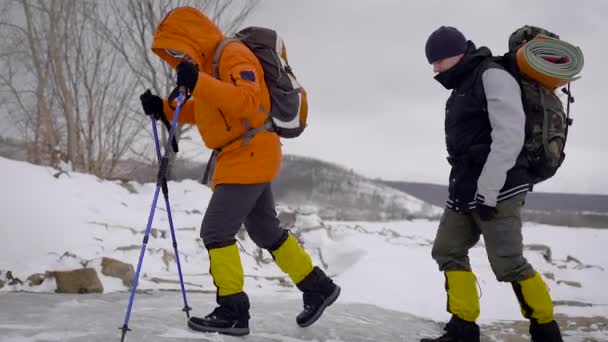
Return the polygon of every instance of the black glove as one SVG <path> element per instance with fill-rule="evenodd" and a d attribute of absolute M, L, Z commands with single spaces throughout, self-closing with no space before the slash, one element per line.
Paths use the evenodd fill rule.
<path fill-rule="evenodd" d="M 163 112 L 163 103 L 162 99 L 158 96 L 151 93 L 150 89 L 147 89 L 140 97 L 141 104 L 145 114 L 149 116 L 153 116 L 157 120 L 160 118 L 164 117 Z"/>
<path fill-rule="evenodd" d="M 478 202 L 477 202 L 476 206 L 474 210 L 477 212 L 479 216 L 482 221 L 489 221 L 495 218 L 498 212 L 496 208 L 497 207 L 493 207 L 482 204 Z"/>
<path fill-rule="evenodd" d="M 177 86 L 178 88 L 183 86 L 191 93 L 195 87 L 198 79 L 198 69 L 197 65 L 189 61 L 183 61 L 178 64 L 176 68 L 177 74 Z"/>
<path fill-rule="evenodd" d="M 163 102 L 161 98 L 156 95 L 152 95 L 150 89 L 148 89 L 140 96 L 140 100 L 145 114 L 149 116 L 153 116 L 156 120 L 160 119 L 165 126 L 168 132 L 171 130 L 171 124 L 168 120 L 163 113 Z M 177 153 L 179 150 L 175 135 L 172 140 L 172 146 L 175 153 Z"/>

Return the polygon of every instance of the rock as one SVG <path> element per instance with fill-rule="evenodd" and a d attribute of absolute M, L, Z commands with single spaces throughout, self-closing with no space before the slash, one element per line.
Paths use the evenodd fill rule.
<path fill-rule="evenodd" d="M 573 262 L 579 265 L 582 265 L 582 262 L 576 258 L 569 255 L 568 255 L 566 259 L 566 263 L 571 262 Z"/>
<path fill-rule="evenodd" d="M 555 275 L 553 273 L 549 272 L 545 272 L 544 274 L 543 272 L 543 275 L 546 279 L 555 280 Z"/>
<path fill-rule="evenodd" d="M 91 268 L 83 268 L 70 271 L 56 271 L 52 273 L 56 281 L 57 286 L 56 293 L 62 293 L 84 294 L 89 293 L 103 293 L 103 287 L 95 269 Z"/>
<path fill-rule="evenodd" d="M 552 261 L 552 253 L 550 247 L 545 245 L 539 244 L 528 244 L 530 245 L 525 245 L 525 250 L 536 251 L 540 252 L 543 257 L 547 262 L 551 263 Z"/>
<path fill-rule="evenodd" d="M 13 276 L 11 271 L 7 271 L 6 274 L 6 278 L 8 281 L 8 285 L 12 285 L 10 286 L 17 285 L 23 285 L 23 281 L 22 281 L 18 278 L 16 278 Z"/>
<path fill-rule="evenodd" d="M 166 267 L 166 270 L 169 271 L 169 265 L 174 262 L 176 262 L 176 258 L 174 254 L 171 252 L 165 249 L 163 249 L 163 251 L 162 260 Z"/>
<path fill-rule="evenodd" d="M 592 307 L 593 305 L 592 303 L 588 303 L 570 300 L 557 300 L 553 301 L 554 306 L 563 306 L 582 307 Z"/>
<path fill-rule="evenodd" d="M 287 229 L 294 226 L 296 221 L 296 217 L 297 215 L 295 212 L 291 211 L 283 211 L 279 213 L 278 218 L 282 227 Z"/>
<path fill-rule="evenodd" d="M 19 278 L 15 278 L 9 282 L 8 285 L 14 286 L 15 285 L 23 285 L 23 280 L 22 282 Z"/>
<path fill-rule="evenodd" d="M 4 286 L 5 282 L 4 281 L 0 279 L 0 288 L 1 290 Z"/>
<path fill-rule="evenodd" d="M 582 284 L 578 282 L 575 281 L 559 280 L 558 279 L 557 284 L 562 284 L 562 283 L 569 286 L 580 288 L 582 288 Z"/>
<path fill-rule="evenodd" d="M 38 286 L 42 284 L 46 278 L 45 274 L 36 273 L 31 275 L 26 279 L 29 283 L 29 286 Z"/>
<path fill-rule="evenodd" d="M 137 194 L 137 191 L 133 184 L 128 180 L 124 179 L 122 179 L 119 181 L 119 185 L 126 189 L 129 193 L 133 194 Z"/>
<path fill-rule="evenodd" d="M 78 259 L 78 256 L 76 254 L 72 253 L 66 251 L 63 255 L 60 256 L 58 260 L 60 260 L 64 258 L 69 258 Z"/>
<path fill-rule="evenodd" d="M 121 279 L 123 284 L 127 287 L 131 287 L 133 283 L 134 277 L 134 267 L 130 264 L 125 263 L 108 257 L 104 257 L 101 264 L 102 268 L 102 274 L 107 276 Z"/>
<path fill-rule="evenodd" d="M 152 228 L 150 232 L 150 235 L 152 235 L 152 237 L 156 239 L 158 238 L 165 239 L 166 237 L 166 230 L 161 230 L 156 228 Z"/>
<path fill-rule="evenodd" d="M 141 249 L 141 245 L 132 245 L 128 246 L 121 246 L 116 248 L 115 251 L 120 251 L 122 252 L 134 250 L 139 250 Z"/>

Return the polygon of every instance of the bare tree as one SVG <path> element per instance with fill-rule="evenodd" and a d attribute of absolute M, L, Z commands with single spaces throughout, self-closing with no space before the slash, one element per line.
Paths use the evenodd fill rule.
<path fill-rule="evenodd" d="M 0 79 L 5 93 L 9 93 L 12 98 L 13 111 L 17 113 L 15 123 L 21 125 L 26 139 L 32 142 L 31 147 L 28 151 L 28 157 L 33 161 L 38 163 L 44 160 L 52 164 L 57 161 L 58 128 L 52 116 L 53 103 L 49 94 L 50 72 L 50 64 L 47 48 L 50 34 L 48 18 L 39 20 L 34 17 L 32 6 L 24 1 L 16 2 L 6 3 L 5 11 L 10 15 L 4 17 L 0 27 L 5 28 L 5 34 L 2 41 L 7 45 L 2 47 L 4 52 L 2 59 L 4 72 L 0 74 Z M 8 21 L 13 14 L 23 14 L 16 18 L 15 22 Z M 26 86 L 29 80 L 34 86 Z M 16 6 L 11 8 L 10 3 Z M 18 8 L 24 12 L 19 13 Z"/>
<path fill-rule="evenodd" d="M 169 10 L 180 5 L 195 6 L 207 13 L 229 34 L 237 28 L 259 1 L 236 0 L 176 1 L 165 2 L 148 0 L 117 0 L 110 2 L 95 0 L 10 0 L 0 3 L 0 85 L 1 107 L 10 112 L 28 145 L 28 160 L 37 163 L 56 165 L 62 160 L 71 163 L 75 169 L 105 177 L 112 176 L 121 158 L 138 151 L 134 146 L 146 126 L 144 116 L 140 114 L 138 95 L 146 88 L 151 88 L 158 94 L 167 94 L 174 84 L 173 71 L 152 54 L 150 47 L 156 25 Z M 188 127 L 180 127 L 179 136 L 187 131 Z"/>
<path fill-rule="evenodd" d="M 132 102 L 135 102 L 135 79 L 121 61 L 121 57 L 114 47 L 96 33 L 99 20 L 103 20 L 103 9 L 98 8 L 99 4 L 89 3 L 87 8 L 83 7 L 82 17 L 73 17 L 71 21 L 65 21 L 65 31 L 75 32 L 69 44 L 64 45 L 64 54 L 70 62 L 63 65 L 64 85 L 59 88 L 62 94 L 60 98 L 66 112 L 71 108 L 74 113 L 77 146 L 74 152 L 79 163 L 87 172 L 108 176 L 112 175 L 119 160 L 127 154 L 129 148 L 142 130 L 142 117 L 130 109 Z M 70 105 L 71 95 L 79 99 L 74 106 Z"/>

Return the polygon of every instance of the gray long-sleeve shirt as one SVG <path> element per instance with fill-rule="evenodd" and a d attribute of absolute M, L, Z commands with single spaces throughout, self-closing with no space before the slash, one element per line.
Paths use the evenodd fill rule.
<path fill-rule="evenodd" d="M 490 152 L 477 182 L 477 200 L 488 206 L 496 206 L 500 190 L 504 186 L 507 176 L 507 172 L 515 165 L 517 158 L 523 147 L 525 136 L 525 114 L 521 98 L 521 89 L 516 80 L 505 70 L 494 68 L 489 68 L 482 75 L 482 80 L 487 102 L 487 109 L 492 130 L 491 134 L 492 140 Z"/>

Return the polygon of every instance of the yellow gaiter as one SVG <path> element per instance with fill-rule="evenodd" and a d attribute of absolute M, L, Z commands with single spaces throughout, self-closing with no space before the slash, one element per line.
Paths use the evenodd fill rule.
<path fill-rule="evenodd" d="M 548 323 L 554 320 L 553 313 L 553 304 L 547 286 L 538 272 L 535 275 L 522 281 L 512 283 L 514 291 L 520 304 L 522 315 L 535 323 L 542 324 Z"/>
<path fill-rule="evenodd" d="M 479 315 L 480 310 L 479 305 L 479 299 L 477 291 L 475 275 L 470 271 L 445 271 L 446 283 L 446 288 L 448 300 L 447 307 L 447 311 L 463 320 L 471 322 L 475 322 Z"/>
<path fill-rule="evenodd" d="M 312 261 L 308 254 L 300 245 L 292 235 L 289 235 L 283 244 L 278 248 L 271 252 L 275 261 L 282 271 L 288 274 L 294 283 L 297 284 L 305 278 L 313 269 Z"/>
<path fill-rule="evenodd" d="M 217 287 L 219 296 L 226 296 L 242 292 L 244 285 L 244 275 L 238 248 L 235 244 L 219 248 L 208 249 L 210 260 L 210 272 L 213 278 L 215 287 Z"/>

